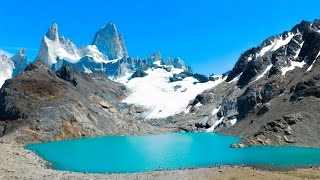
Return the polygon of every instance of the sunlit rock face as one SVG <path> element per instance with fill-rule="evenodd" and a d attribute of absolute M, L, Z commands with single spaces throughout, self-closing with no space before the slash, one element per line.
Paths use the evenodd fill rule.
<path fill-rule="evenodd" d="M 63 60 L 73 63 L 77 62 L 81 58 L 81 54 L 82 54 L 80 51 L 71 40 L 66 38 L 62 35 L 59 39 L 58 29 L 58 25 L 56 23 L 52 25 L 49 28 L 48 32 L 45 34 L 41 43 L 39 54 L 37 58 L 39 60 L 43 61 L 46 65 L 54 70 L 56 70 L 60 69 L 63 65 Z"/>

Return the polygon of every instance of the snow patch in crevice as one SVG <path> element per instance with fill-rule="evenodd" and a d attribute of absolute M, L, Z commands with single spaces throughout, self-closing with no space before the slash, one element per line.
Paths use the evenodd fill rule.
<path fill-rule="evenodd" d="M 90 74 L 94 73 L 92 71 L 84 66 L 83 65 L 84 71 L 84 73 Z"/>
<path fill-rule="evenodd" d="M 284 40 L 282 35 L 278 36 L 280 37 L 275 38 L 275 40 L 271 41 L 271 44 L 261 49 L 257 56 L 257 57 L 261 57 L 265 55 L 266 53 L 272 51 L 270 52 L 278 50 L 281 47 L 288 44 L 295 35 L 296 34 L 294 34 L 290 32 L 289 31 L 287 39 L 286 37 Z"/>
<path fill-rule="evenodd" d="M 230 84 L 239 80 L 240 76 L 244 73 L 242 71 L 239 75 L 227 83 Z"/>
<path fill-rule="evenodd" d="M 290 61 L 291 65 L 288 67 L 284 67 L 281 69 L 283 77 L 284 75 L 285 77 L 285 74 L 289 71 L 294 70 L 296 67 L 303 68 L 304 65 L 306 64 L 305 61 L 300 62 L 294 61 Z"/>
<path fill-rule="evenodd" d="M 191 106 L 188 106 L 184 111 L 185 114 L 188 114 L 190 112 Z"/>
<path fill-rule="evenodd" d="M 228 121 L 230 122 L 232 126 L 236 124 L 237 122 L 237 118 L 235 118 Z"/>
<path fill-rule="evenodd" d="M 320 52 L 319 52 L 316 57 L 315 59 L 307 70 L 307 72 L 311 70 L 313 68 L 314 64 L 320 55 Z"/>
<path fill-rule="evenodd" d="M 294 59 L 297 59 L 300 53 L 302 47 L 304 43 L 304 40 L 300 45 L 299 43 L 300 48 L 296 51 L 295 50 L 295 54 Z"/>
<path fill-rule="evenodd" d="M 311 70 L 312 69 L 314 64 L 316 61 L 315 59 L 309 67 L 308 66 L 307 72 Z"/>
<path fill-rule="evenodd" d="M 87 45 L 89 46 L 85 46 L 82 48 L 83 54 L 84 54 L 89 57 L 92 57 L 93 58 L 95 62 L 100 63 L 108 63 L 110 62 L 107 57 L 108 56 L 103 55 L 98 49 L 95 45 Z"/>
<path fill-rule="evenodd" d="M 271 65 L 268 65 L 266 69 L 265 69 L 263 73 L 256 77 L 256 78 L 253 82 L 257 81 L 267 74 L 271 68 L 272 68 L 273 64 L 269 64 Z"/>
<path fill-rule="evenodd" d="M 217 107 L 219 108 L 214 108 L 211 114 L 212 116 L 213 114 L 213 116 L 217 114 L 221 108 L 221 106 Z"/>
<path fill-rule="evenodd" d="M 222 117 L 214 123 L 211 127 L 206 130 L 206 132 L 213 132 L 217 126 L 221 123 L 223 122 L 221 121 L 225 118 L 223 117 Z"/>
<path fill-rule="evenodd" d="M 194 106 L 197 107 L 201 107 L 203 105 L 199 102 Z"/>
<path fill-rule="evenodd" d="M 161 60 L 158 60 L 153 63 L 153 64 L 158 66 L 161 67 L 164 65 L 161 65 Z"/>

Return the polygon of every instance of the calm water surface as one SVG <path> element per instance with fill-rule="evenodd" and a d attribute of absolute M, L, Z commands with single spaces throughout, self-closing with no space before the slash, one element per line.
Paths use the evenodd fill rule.
<path fill-rule="evenodd" d="M 316 148 L 286 147 L 268 147 L 264 146 L 241 148 L 230 148 L 230 144 L 236 143 L 242 140 L 236 137 L 207 133 L 171 133 L 171 134 L 136 136 L 111 136 L 70 140 L 29 145 L 25 148 L 35 152 L 44 159 L 52 163 L 54 169 L 81 172 L 104 173 L 128 173 L 149 171 L 161 169 L 169 170 L 170 169 L 191 168 L 212 166 L 229 164 L 236 165 L 251 165 L 277 167 L 281 168 L 296 167 L 303 167 L 313 165 L 320 165 L 320 149 Z"/>

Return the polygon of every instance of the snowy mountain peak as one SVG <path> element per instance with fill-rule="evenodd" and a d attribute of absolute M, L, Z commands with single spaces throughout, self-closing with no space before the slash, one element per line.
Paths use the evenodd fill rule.
<path fill-rule="evenodd" d="M 75 45 L 71 40 L 62 36 L 59 39 L 58 32 L 58 27 L 56 23 L 50 26 L 48 31 L 43 38 L 42 42 L 41 43 L 39 54 L 37 59 L 39 59 L 43 61 L 46 65 L 54 70 L 58 70 L 63 64 L 63 60 L 73 63 L 79 61 L 81 57 L 81 53 Z"/>
<path fill-rule="evenodd" d="M 107 24 L 100 28 L 100 30 L 105 31 L 109 31 L 111 33 L 118 33 L 115 23 L 111 21 L 112 22 L 107 23 Z"/>
<path fill-rule="evenodd" d="M 312 29 L 319 32 L 320 28 L 320 20 L 319 19 L 315 19 L 313 23 L 312 24 Z"/>
<path fill-rule="evenodd" d="M 152 64 L 157 61 L 160 60 L 162 60 L 162 56 L 160 52 L 158 51 L 153 53 L 152 53 L 147 56 L 147 62 L 148 64 Z"/>
<path fill-rule="evenodd" d="M 0 87 L 4 84 L 5 80 L 10 79 L 12 77 L 12 73 L 14 68 L 14 64 L 10 58 L 5 55 L 1 55 L 0 53 Z"/>
<path fill-rule="evenodd" d="M 50 40 L 57 41 L 59 37 L 58 34 L 58 25 L 56 23 L 52 24 L 49 28 L 47 34 L 46 32 L 46 37 Z"/>
<path fill-rule="evenodd" d="M 295 33 L 306 32 L 304 31 L 309 31 L 312 25 L 312 23 L 304 20 L 302 21 L 298 24 L 294 26 L 291 30 L 291 32 Z"/>
<path fill-rule="evenodd" d="M 112 79 L 116 79 L 129 74 L 131 75 L 136 71 L 140 69 L 146 69 L 155 66 L 154 62 L 161 60 L 163 65 L 168 65 L 167 69 L 172 67 L 186 71 L 191 72 L 190 68 L 182 59 L 178 58 L 169 59 L 166 63 L 162 61 L 162 57 L 160 52 L 151 53 L 147 58 L 135 58 L 129 57 L 122 34 L 118 33 L 115 23 L 111 22 L 98 30 L 95 35 L 92 45 L 83 46 L 82 48 L 78 48 L 71 40 L 62 35 L 58 38 L 58 28 L 56 24 L 52 25 L 44 36 L 41 45 L 38 60 L 42 61 L 50 68 L 55 71 L 59 70 L 64 64 L 70 64 L 73 68 L 82 72 L 90 73 L 101 72 Z"/>
<path fill-rule="evenodd" d="M 15 56 L 11 57 L 11 59 L 14 64 L 14 68 L 12 74 L 13 78 L 14 77 L 24 70 L 27 66 L 27 61 L 26 50 L 23 48 L 18 51 L 18 52 Z"/>
<path fill-rule="evenodd" d="M 24 70 L 27 65 L 27 59 L 25 49 L 20 49 L 17 54 L 9 58 L 7 55 L 4 55 L 8 53 L 0 54 L 0 87 L 4 84 L 5 80 L 9 79 L 16 76 L 18 74 Z"/>
<path fill-rule="evenodd" d="M 300 61 L 300 52 L 303 48 L 304 43 L 306 35 L 312 32 L 312 28 L 313 24 L 307 21 L 302 21 L 302 22 L 293 27 L 290 31 L 286 31 L 281 34 L 267 38 L 260 46 L 251 49 L 242 54 L 234 67 L 228 75 L 227 82 L 229 82 L 238 77 L 239 77 L 238 85 L 241 87 L 244 86 L 255 79 L 259 78 L 263 75 L 267 75 L 270 76 L 278 74 L 285 74 L 284 72 L 287 68 L 292 69 L 291 67 L 292 61 Z M 285 53 L 287 57 L 291 57 L 289 61 L 284 58 L 279 58 L 284 56 Z"/>
<path fill-rule="evenodd" d="M 18 55 L 21 57 L 26 57 L 26 50 L 23 48 L 19 49 L 17 56 Z"/>
<path fill-rule="evenodd" d="M 120 59 L 128 56 L 128 54 L 122 35 L 119 34 L 115 25 L 113 22 L 111 22 L 99 29 L 96 33 L 94 37 L 92 45 L 96 45 L 100 52 L 101 52 L 105 55 L 110 59 Z"/>

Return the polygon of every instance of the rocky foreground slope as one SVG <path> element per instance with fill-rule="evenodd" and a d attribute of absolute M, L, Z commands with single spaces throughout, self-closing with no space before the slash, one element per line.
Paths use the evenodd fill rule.
<path fill-rule="evenodd" d="M 128 91 L 124 85 L 112 81 L 108 79 L 103 75 L 95 74 L 90 75 L 74 71 L 71 66 L 64 66 L 58 71 L 54 72 L 47 67 L 42 61 L 38 61 L 26 67 L 26 70 L 11 80 L 7 80 L 1 89 L 0 94 L 0 136 L 6 139 L 13 139 L 19 142 L 31 142 L 46 141 L 102 135 L 123 134 L 159 133 L 164 131 L 159 128 L 137 121 L 130 117 L 128 111 L 122 112 L 118 109 L 119 102 L 125 97 Z"/>

